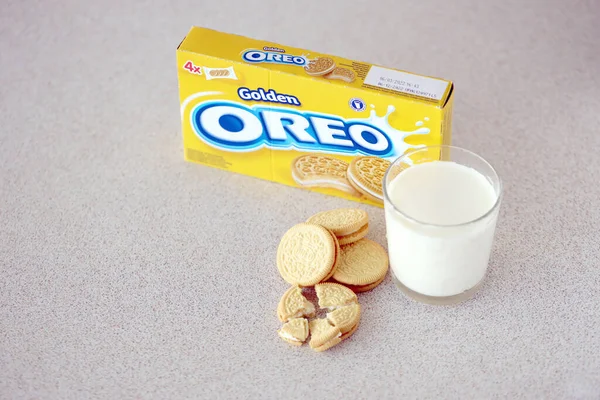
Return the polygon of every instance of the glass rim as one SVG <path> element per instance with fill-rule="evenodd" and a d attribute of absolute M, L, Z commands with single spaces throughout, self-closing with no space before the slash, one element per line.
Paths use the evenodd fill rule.
<path fill-rule="evenodd" d="M 472 224 L 484 219 L 497 209 L 501 201 L 503 194 L 503 184 L 501 179 L 495 168 L 483 157 L 472 151 L 461 147 L 450 145 L 429 145 L 412 149 L 400 156 L 390 164 L 384 176 L 383 192 L 385 200 L 392 206 L 394 211 L 409 220 L 420 225 L 441 228 L 449 228 L 465 226 Z M 498 182 L 498 192 L 494 203 L 489 210 L 480 216 L 474 219 L 456 224 L 437 224 L 424 222 L 417 219 L 400 210 L 398 206 L 390 199 L 388 192 L 388 176 L 393 167 L 400 163 L 411 155 L 423 150 L 436 149 L 434 148 L 445 149 L 455 149 L 466 153 L 480 160 L 491 169 Z"/>

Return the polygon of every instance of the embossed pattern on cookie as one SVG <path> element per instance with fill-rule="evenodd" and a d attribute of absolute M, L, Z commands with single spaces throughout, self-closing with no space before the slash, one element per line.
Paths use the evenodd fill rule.
<path fill-rule="evenodd" d="M 304 318 L 294 318 L 287 322 L 278 330 L 278 334 L 282 339 L 291 344 L 295 346 L 301 346 L 306 340 L 308 336 L 309 332 L 309 326 L 308 321 Z"/>
<path fill-rule="evenodd" d="M 301 287 L 296 286 L 292 286 L 285 292 L 280 301 L 277 310 L 279 318 L 281 322 L 287 322 L 290 318 L 311 317 L 315 315 L 315 306 L 303 296 Z"/>
<path fill-rule="evenodd" d="M 312 286 L 330 275 L 336 261 L 336 244 L 332 235 L 328 230 L 318 225 L 302 223 L 294 226 L 287 231 L 282 238 L 277 251 L 277 267 L 284 280 L 293 285 L 306 286 Z"/>
<path fill-rule="evenodd" d="M 358 298 L 354 292 L 343 285 L 336 283 L 326 282 L 315 285 L 315 289 L 318 299 L 319 307 L 330 310 L 349 305 L 358 302 Z"/>
<path fill-rule="evenodd" d="M 327 314 L 327 318 L 331 324 L 339 328 L 343 335 L 344 334 L 348 333 L 358 325 L 360 319 L 361 313 L 360 305 L 357 303 L 342 307 L 332 311 Z"/>
<path fill-rule="evenodd" d="M 382 281 L 386 274 L 389 268 L 388 254 L 382 246 L 375 242 L 368 239 L 363 239 L 348 245 L 342 246 L 340 260 L 338 267 L 333 276 L 336 281 L 346 285 L 361 286 L 372 288 L 372 284 Z"/>

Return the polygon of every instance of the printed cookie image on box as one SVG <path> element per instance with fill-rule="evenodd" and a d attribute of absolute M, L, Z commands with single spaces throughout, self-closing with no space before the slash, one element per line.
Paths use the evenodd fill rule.
<path fill-rule="evenodd" d="M 361 193 L 353 188 L 347 178 L 347 170 L 349 165 L 347 162 L 331 157 L 314 154 L 300 156 L 292 162 L 291 174 L 295 182 L 302 187 L 309 187 L 332 188 L 342 191 L 355 197 L 360 197 Z"/>

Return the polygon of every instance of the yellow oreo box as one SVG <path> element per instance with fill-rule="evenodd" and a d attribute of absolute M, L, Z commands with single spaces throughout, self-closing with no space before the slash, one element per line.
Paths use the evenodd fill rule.
<path fill-rule="evenodd" d="M 450 81 L 415 74 L 278 44 L 197 27 L 193 27 L 178 47 L 177 56 L 184 152 L 186 160 L 247 175 L 375 205 L 382 205 L 382 181 L 385 170 L 389 163 L 410 150 L 425 145 L 450 144 L 453 85 Z"/>

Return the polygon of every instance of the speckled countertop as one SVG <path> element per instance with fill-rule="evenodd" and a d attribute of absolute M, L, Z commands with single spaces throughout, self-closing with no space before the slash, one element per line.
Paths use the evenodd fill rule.
<path fill-rule="evenodd" d="M 340 1 L 287 3 L 285 12 L 274 2 L 202 1 L 108 2 L 3 2 L 0 26 L 0 399 L 346 398 L 464 398 L 600 399 L 600 158 L 600 29 L 600 5 L 591 1 L 530 1 L 476 2 Z M 488 279 L 475 299 L 456 307 L 426 307 L 404 298 L 389 279 L 374 290 L 359 297 L 364 310 L 361 326 L 351 339 L 323 354 L 288 346 L 277 337 L 276 305 L 286 286 L 274 267 L 277 240 L 293 224 L 320 210 L 356 204 L 183 162 L 174 50 L 192 24 L 452 79 L 456 84 L 453 143 L 474 150 L 496 165 L 506 187 Z M 373 221 L 369 237 L 384 244 L 383 210 L 364 206 Z"/>

